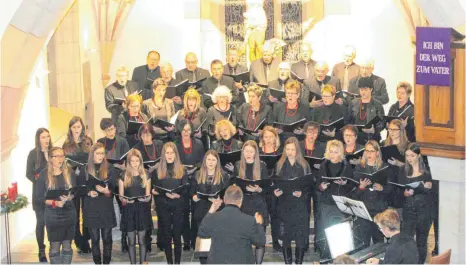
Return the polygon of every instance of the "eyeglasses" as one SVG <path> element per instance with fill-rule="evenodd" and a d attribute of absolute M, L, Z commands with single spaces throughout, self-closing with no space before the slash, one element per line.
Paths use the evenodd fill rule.
<path fill-rule="evenodd" d="M 298 93 L 288 92 L 284 93 L 287 95 L 298 95 Z"/>
<path fill-rule="evenodd" d="M 326 98 L 331 98 L 334 96 L 329 95 L 331 96 L 327 95 L 323 95 L 320 97 L 328 99 Z"/>
<path fill-rule="evenodd" d="M 344 137 L 354 137 L 357 135 L 351 134 L 344 134 Z"/>
<path fill-rule="evenodd" d="M 50 157 L 54 158 L 63 158 L 66 156 L 62 155 L 54 155 Z"/>
<path fill-rule="evenodd" d="M 375 153 L 378 151 L 374 150 L 371 150 L 365 149 L 365 152 L 371 153 Z"/>
<path fill-rule="evenodd" d="M 97 152 L 94 154 L 99 155 L 105 155 L 105 152 Z"/>
<path fill-rule="evenodd" d="M 400 131 L 400 129 L 396 128 L 388 128 L 389 131 Z"/>
<path fill-rule="evenodd" d="M 116 128 L 115 127 L 112 127 L 105 129 L 105 131 L 110 132 L 112 132 L 116 130 Z"/>
<path fill-rule="evenodd" d="M 190 130 L 182 130 L 183 133 L 190 133 L 193 131 L 189 129 Z"/>

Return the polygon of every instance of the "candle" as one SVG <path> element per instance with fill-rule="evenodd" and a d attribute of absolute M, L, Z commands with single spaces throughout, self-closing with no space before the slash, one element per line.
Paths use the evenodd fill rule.
<path fill-rule="evenodd" d="M 16 200 L 15 188 L 13 186 L 9 186 L 11 187 L 8 187 L 8 196 L 9 200 L 13 202 L 14 201 Z"/>
<path fill-rule="evenodd" d="M 14 189 L 15 198 L 18 194 L 18 187 L 17 182 L 13 182 L 12 185 Z"/>

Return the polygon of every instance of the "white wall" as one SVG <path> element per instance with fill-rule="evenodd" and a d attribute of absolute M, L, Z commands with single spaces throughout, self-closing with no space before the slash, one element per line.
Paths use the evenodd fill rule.
<path fill-rule="evenodd" d="M 12 1 L 0 1 L 0 36 L 3 37 L 3 34 L 5 30 L 13 16 L 20 6 L 23 1 L 24 0 L 16 0 Z"/>

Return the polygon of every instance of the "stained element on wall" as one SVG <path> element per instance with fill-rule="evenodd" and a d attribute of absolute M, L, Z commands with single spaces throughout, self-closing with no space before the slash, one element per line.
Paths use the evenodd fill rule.
<path fill-rule="evenodd" d="M 244 24 L 244 18 L 243 13 L 245 12 L 246 6 L 245 0 L 225 0 L 225 43 L 226 53 L 231 48 L 237 48 L 240 52 L 243 48 L 244 38 L 245 31 Z M 246 60 L 246 55 L 244 54 L 240 56 L 239 63 L 245 64 Z"/>
<path fill-rule="evenodd" d="M 299 50 L 302 38 L 302 5 L 301 0 L 285 0 L 281 2 L 282 38 L 286 45 L 283 49 L 283 61 L 299 61 Z"/>

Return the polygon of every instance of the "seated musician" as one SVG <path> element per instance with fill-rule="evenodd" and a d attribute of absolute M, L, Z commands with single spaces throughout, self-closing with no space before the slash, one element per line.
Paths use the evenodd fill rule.
<path fill-rule="evenodd" d="M 383 260 L 376 258 L 370 258 L 365 262 L 369 264 L 416 264 L 418 261 L 418 252 L 415 240 L 412 236 L 400 232 L 400 218 L 396 210 L 392 209 L 388 209 L 376 215 L 374 221 L 377 225 L 379 229 L 384 235 L 385 237 L 389 238 L 388 246 Z"/>

